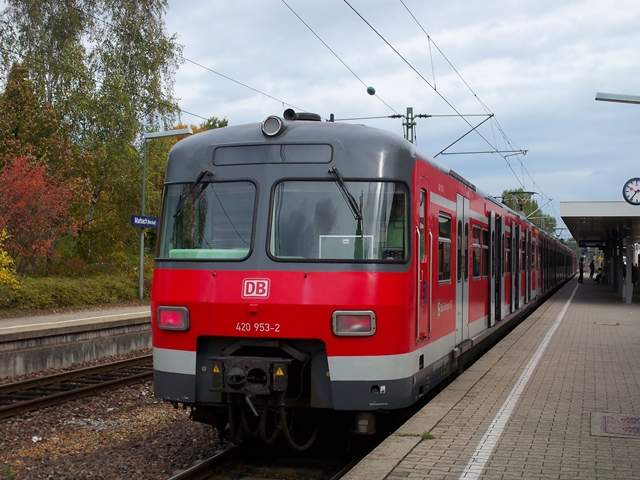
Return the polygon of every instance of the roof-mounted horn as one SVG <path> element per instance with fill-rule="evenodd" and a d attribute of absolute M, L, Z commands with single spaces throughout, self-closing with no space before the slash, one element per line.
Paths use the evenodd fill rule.
<path fill-rule="evenodd" d="M 304 121 L 322 121 L 321 115 L 314 113 L 304 112 L 300 112 L 296 113 L 293 109 L 288 109 L 283 112 L 284 119 L 291 121 L 301 120 Z"/>

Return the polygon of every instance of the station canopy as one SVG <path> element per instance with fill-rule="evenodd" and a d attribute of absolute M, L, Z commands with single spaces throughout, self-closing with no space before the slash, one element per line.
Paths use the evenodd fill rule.
<path fill-rule="evenodd" d="M 580 201 L 578 202 L 560 202 L 560 214 L 571 234 L 581 247 L 595 247 L 603 249 L 612 247 L 616 238 L 623 238 L 625 243 L 640 243 L 640 206 L 635 206 L 623 201 Z"/>

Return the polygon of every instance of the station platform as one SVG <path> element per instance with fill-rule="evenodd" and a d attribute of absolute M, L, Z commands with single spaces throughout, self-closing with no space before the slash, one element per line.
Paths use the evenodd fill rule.
<path fill-rule="evenodd" d="M 13 377 L 51 368 L 65 368 L 74 364 L 108 356 L 122 354 L 151 347 L 151 339 L 150 312 L 149 307 L 124 307 L 114 309 L 94 310 L 26 317 L 0 318 L 0 379 Z"/>
<path fill-rule="evenodd" d="M 579 284 L 576 276 L 392 435 L 381 444 L 343 478 L 348 480 L 417 479 L 506 479 L 525 478 L 552 479 L 621 479 L 640 478 L 640 295 L 634 292 L 633 303 L 629 305 L 608 286 L 596 283 L 587 277 Z"/>

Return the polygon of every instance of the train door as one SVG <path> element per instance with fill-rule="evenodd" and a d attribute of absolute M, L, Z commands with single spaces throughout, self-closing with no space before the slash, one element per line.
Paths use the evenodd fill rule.
<path fill-rule="evenodd" d="M 489 248 L 489 327 L 495 325 L 496 319 L 496 312 L 497 308 L 496 301 L 496 254 L 495 256 L 496 248 L 496 216 L 494 211 L 491 211 L 489 217 L 489 237 L 490 241 Z"/>
<path fill-rule="evenodd" d="M 492 243 L 491 254 L 492 256 L 490 264 L 493 277 L 493 289 L 494 323 L 502 319 L 503 290 L 502 261 L 503 257 L 502 252 L 502 237 L 504 218 L 495 216 L 493 212 L 494 220 L 494 225 L 491 235 Z"/>
<path fill-rule="evenodd" d="M 457 235 L 457 259 L 456 314 L 456 345 L 468 338 L 468 320 L 469 286 L 468 276 L 469 270 L 469 259 L 468 255 L 469 247 L 469 199 L 457 193 L 457 205 L 456 209 L 457 221 L 456 235 Z"/>
<path fill-rule="evenodd" d="M 506 230 L 506 221 L 504 216 L 503 216 L 499 225 L 500 233 L 499 239 L 496 251 L 496 263 L 500 279 L 500 289 L 497 297 L 501 300 L 498 309 L 500 313 L 496 320 L 501 320 L 505 314 L 505 303 L 508 297 L 506 290 L 505 276 L 507 272 L 506 265 L 507 260 L 506 251 L 507 247 Z"/>
<path fill-rule="evenodd" d="M 510 264 L 511 264 L 510 272 L 511 278 L 511 282 L 510 289 L 511 297 L 510 306 L 511 304 L 510 312 L 514 312 L 516 307 L 517 289 L 516 291 L 517 279 L 516 281 L 517 275 L 516 261 L 517 257 L 517 245 L 518 247 L 517 238 L 517 228 L 514 221 L 512 222 L 511 227 L 510 245 L 511 249 L 510 254 L 511 260 Z"/>
<path fill-rule="evenodd" d="M 523 268 L 521 258 L 522 260 L 522 234 L 520 226 L 516 226 L 516 233 L 514 237 L 514 246 L 513 251 L 515 263 L 514 261 L 515 293 L 515 308 L 518 309 L 521 307 L 522 277 L 522 272 Z"/>
<path fill-rule="evenodd" d="M 526 270 L 525 303 L 529 303 L 531 301 L 532 281 L 532 241 L 531 230 L 527 230 L 525 233 L 526 237 Z"/>
<path fill-rule="evenodd" d="M 417 238 L 418 252 L 416 256 L 418 259 L 417 272 L 417 320 L 416 343 L 429 338 L 431 333 L 431 321 L 432 291 L 433 279 L 431 270 L 433 249 L 433 234 L 430 228 L 427 230 L 427 223 L 428 215 L 427 206 L 429 205 L 428 198 L 428 184 L 426 178 L 421 177 L 419 184 L 418 206 L 419 218 L 415 233 Z"/>

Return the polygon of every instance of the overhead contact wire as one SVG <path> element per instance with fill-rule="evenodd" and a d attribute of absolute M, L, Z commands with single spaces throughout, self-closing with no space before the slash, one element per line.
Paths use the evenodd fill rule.
<path fill-rule="evenodd" d="M 423 81 L 433 89 L 436 93 L 453 111 L 457 113 L 460 117 L 469 127 L 474 128 L 472 124 L 429 82 L 422 74 L 391 45 L 382 34 L 381 34 L 357 11 L 347 0 L 343 0 L 361 19 L 364 22 L 403 60 Z M 497 151 L 498 149 L 479 132 L 475 132 L 491 147 Z"/>
<path fill-rule="evenodd" d="M 176 55 L 185 61 L 193 64 L 208 71 L 224 78 L 228 80 L 251 90 L 257 93 L 279 102 L 283 105 L 287 105 L 302 111 L 306 111 L 306 110 L 279 99 L 230 77 L 205 66 L 190 59 L 180 54 Z M 90 17 L 114 28 L 120 28 L 103 19 L 95 16 L 75 6 L 67 4 L 68 7 L 76 10 Z M 182 112 L 208 121 L 208 119 L 199 115 L 194 114 L 190 112 L 179 109 Z"/>
<path fill-rule="evenodd" d="M 488 114 L 492 112 L 480 98 L 444 53 L 429 35 L 415 16 L 407 6 L 403 0 L 399 0 L 406 10 L 426 36 L 429 42 L 429 49 L 433 45 L 464 84 L 476 99 L 481 106 Z M 504 131 L 498 120 L 494 115 L 491 121 L 491 125 L 495 125 L 507 145 L 514 150 L 522 150 L 518 145 L 511 141 Z M 540 188 L 526 168 L 519 156 L 515 155 L 521 166 L 527 174 L 533 184 L 540 192 L 543 197 L 549 198 Z M 525 188 L 523 183 L 513 169 L 505 156 L 503 158 L 520 184 Z M 435 85 L 435 73 L 434 75 L 434 84 L 433 89 L 436 90 Z M 432 72 L 433 70 L 433 58 L 431 58 Z M 494 133 L 494 141 L 497 146 L 497 141 Z"/>
<path fill-rule="evenodd" d="M 344 61 L 339 57 L 335 51 L 331 49 L 327 43 L 307 24 L 285 0 L 281 0 L 285 5 L 311 32 L 351 73 L 366 87 L 368 86 Z M 396 114 L 400 115 L 396 110 L 389 105 L 380 97 L 376 94 L 375 96 L 385 105 Z"/>

